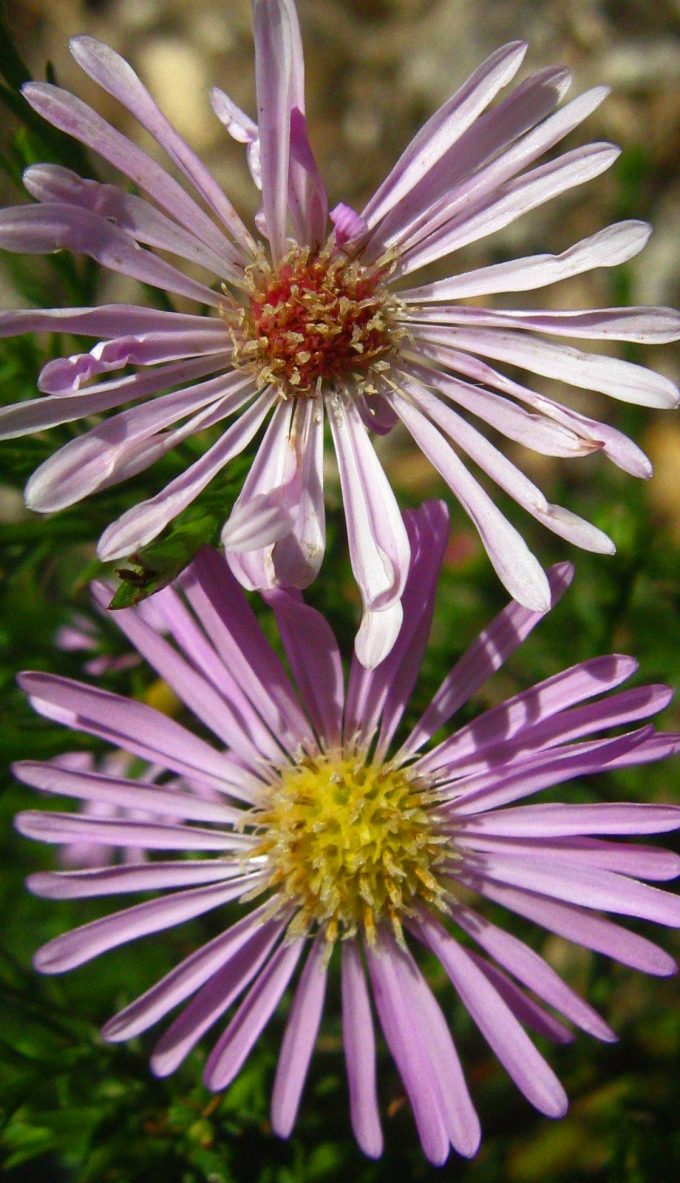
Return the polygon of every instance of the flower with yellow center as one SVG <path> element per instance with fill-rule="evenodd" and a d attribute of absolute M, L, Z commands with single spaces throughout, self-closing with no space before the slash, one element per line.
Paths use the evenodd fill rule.
<path fill-rule="evenodd" d="M 404 769 L 368 763 L 358 754 L 321 754 L 303 759 L 282 773 L 277 783 L 265 795 L 265 803 L 258 819 L 259 840 L 255 854 L 264 854 L 272 870 L 266 886 L 276 891 L 281 907 L 295 910 L 288 934 L 299 937 L 321 928 L 330 947 L 338 937 L 355 937 L 361 931 L 371 945 L 375 943 L 377 926 L 386 920 L 403 944 L 403 917 L 412 916 L 418 901 L 445 909 L 447 889 L 437 876 L 438 865 L 451 858 L 449 838 L 438 830 L 432 794 Z"/>
<path fill-rule="evenodd" d="M 524 1028 L 560 1043 L 572 1038 L 561 1017 L 602 1040 L 615 1038 L 604 1020 L 528 945 L 487 918 L 488 901 L 593 950 L 653 974 L 672 973 L 673 959 L 649 940 L 600 914 L 603 910 L 680 927 L 680 899 L 643 881 L 669 880 L 680 872 L 678 856 L 625 838 L 680 828 L 679 807 L 585 800 L 581 783 L 576 804 L 525 800 L 572 777 L 658 759 L 680 749 L 680 736 L 655 732 L 648 719 L 669 702 L 670 690 L 656 685 L 616 691 L 637 663 L 617 655 L 581 663 L 519 693 L 455 731 L 449 719 L 541 618 L 513 601 L 455 664 L 413 729 L 400 728 L 424 649 L 449 522 L 440 502 L 405 515 L 412 557 L 404 598 L 404 622 L 390 657 L 370 672 L 354 660 L 346 683 L 338 646 L 326 620 L 293 592 L 276 591 L 270 598 L 293 681 L 270 646 L 222 556 L 204 549 L 176 586 L 157 593 L 155 621 L 133 608 L 112 617 L 200 722 L 200 736 L 142 703 L 40 672 L 21 676 L 33 707 L 155 766 L 156 781 L 26 760 L 14 769 L 21 780 L 43 791 L 118 809 L 117 816 L 38 810 L 18 816 L 21 833 L 60 845 L 75 839 L 145 852 L 135 863 L 73 872 L 39 872 L 28 881 L 35 893 L 58 899 L 140 892 L 143 900 L 59 936 L 39 950 L 34 961 L 42 972 L 57 973 L 88 961 L 106 950 L 213 912 L 212 936 L 106 1024 L 103 1036 L 113 1042 L 137 1036 L 176 1010 L 153 1051 L 152 1068 L 159 1076 L 171 1073 L 212 1026 L 227 1017 L 204 1066 L 207 1087 L 221 1091 L 234 1079 L 290 984 L 294 982 L 272 1097 L 272 1126 L 283 1137 L 291 1133 L 323 1011 L 326 985 L 337 969 L 353 1131 L 366 1154 L 377 1156 L 382 1148 L 374 1015 L 379 1023 L 409 1098 L 426 1157 L 441 1164 L 452 1146 L 463 1155 L 475 1154 L 481 1132 L 446 1019 L 456 995 L 525 1096 L 543 1113 L 558 1117 L 567 1107 L 565 1092 Z M 421 946 L 437 959 L 453 987 L 441 1010 L 416 955 Z M 570 581 L 565 564 L 549 574 L 554 602 Z"/>
<path fill-rule="evenodd" d="M 596 87 L 563 104 L 570 77 L 563 68 L 540 69 L 500 98 L 520 68 L 527 46 L 516 41 L 492 53 L 426 123 L 359 213 L 343 202 L 331 209 L 307 131 L 301 37 L 294 0 L 253 0 L 257 123 L 220 90 L 211 92 L 212 108 L 231 136 L 244 144 L 262 206 L 250 228 L 206 168 L 167 120 L 136 73 L 117 53 L 89 36 L 72 40 L 73 55 L 89 77 L 123 105 L 168 156 L 188 187 L 83 102 L 50 83 L 28 83 L 23 92 L 33 110 L 119 170 L 134 188 L 99 182 L 52 163 L 33 165 L 24 178 L 35 203 L 0 211 L 0 248 L 31 253 L 71 250 L 165 295 L 163 309 L 124 303 L 72 309 L 22 309 L 0 313 L 0 335 L 53 330 L 96 338 L 94 348 L 49 361 L 37 379 L 43 397 L 0 410 L 0 436 L 11 437 L 87 417 L 86 433 L 72 439 L 34 473 L 26 488 L 27 504 L 39 513 L 57 511 L 119 481 L 130 490 L 130 504 L 99 538 L 99 555 L 107 561 L 133 554 L 157 536 L 242 452 L 253 460 L 235 503 L 225 504 L 222 539 L 234 574 L 247 589 L 304 588 L 317 576 L 325 552 L 325 442 L 330 437 L 336 457 L 352 567 L 363 606 L 355 653 L 367 668 L 382 661 L 399 633 L 410 551 L 399 508 L 372 440 L 401 423 L 474 523 L 492 564 L 510 594 L 530 610 L 547 611 L 551 595 L 544 570 L 491 494 L 495 485 L 556 535 L 593 552 L 612 553 L 615 544 L 597 527 L 549 500 L 514 460 L 521 448 L 565 459 L 600 453 L 631 475 L 650 477 L 651 463 L 629 438 L 540 389 L 555 382 L 650 407 L 675 407 L 679 395 L 671 380 L 627 360 L 575 347 L 572 339 L 660 343 L 680 337 L 680 316 L 669 308 L 573 309 L 564 299 L 521 311 L 514 296 L 633 258 L 646 243 L 650 228 L 632 219 L 599 229 L 557 253 L 505 259 L 497 239 L 482 265 L 429 281 L 416 273 L 511 225 L 517 218 L 606 170 L 619 155 L 615 146 L 599 143 L 553 151 L 605 99 L 606 87 Z M 167 486 L 139 503 L 135 475 L 175 449 L 180 469 Z M 510 308 L 486 307 L 502 292 L 512 296 Z M 177 296 L 184 310 L 167 306 Z"/>

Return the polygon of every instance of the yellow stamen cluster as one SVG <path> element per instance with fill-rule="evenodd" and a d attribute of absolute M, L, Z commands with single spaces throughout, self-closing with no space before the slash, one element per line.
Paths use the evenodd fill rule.
<path fill-rule="evenodd" d="M 254 853 L 266 858 L 272 869 L 268 885 L 282 901 L 296 910 L 288 932 L 300 937 L 316 927 L 324 929 L 329 944 L 362 930 L 370 944 L 375 940 L 376 926 L 385 919 L 390 923 L 398 939 L 402 940 L 402 919 L 412 913 L 416 900 L 446 909 L 446 889 L 436 872 L 448 853 L 444 850 L 448 840 L 437 829 L 427 786 L 409 777 L 406 771 L 364 762 L 355 754 L 337 753 L 306 758 L 283 772 L 268 793 L 257 819 L 261 839 Z"/>
<path fill-rule="evenodd" d="M 318 398 L 325 383 L 337 388 L 357 388 L 368 394 L 375 393 L 378 376 L 389 368 L 388 358 L 405 332 L 395 322 L 402 305 L 383 285 L 387 264 L 370 268 L 329 249 L 314 255 L 307 249 L 296 247 L 274 269 L 262 258 L 246 272 L 246 305 L 228 302 L 221 310 L 234 344 L 233 365 L 253 371 L 260 385 L 275 384 L 283 397 Z"/>

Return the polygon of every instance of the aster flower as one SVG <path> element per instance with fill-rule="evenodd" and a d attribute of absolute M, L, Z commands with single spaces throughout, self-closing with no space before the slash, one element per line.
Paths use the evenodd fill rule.
<path fill-rule="evenodd" d="M 425 1154 L 434 1164 L 445 1161 L 451 1144 L 462 1156 L 476 1153 L 480 1127 L 446 1021 L 417 961 L 419 946 L 437 956 L 459 998 L 519 1088 L 542 1113 L 559 1117 L 568 1105 L 562 1086 L 525 1031 L 525 1026 L 560 1043 L 573 1037 L 561 1018 L 603 1040 L 616 1038 L 606 1022 L 530 947 L 484 915 L 487 900 L 567 938 L 650 974 L 671 974 L 675 966 L 668 953 L 600 912 L 680 926 L 680 899 L 649 884 L 677 876 L 680 859 L 663 849 L 613 840 L 680 828 L 680 808 L 653 804 L 522 802 L 571 778 L 661 759 L 678 750 L 680 735 L 657 733 L 648 721 L 671 697 L 663 685 L 616 691 L 637 664 L 617 654 L 583 662 L 517 694 L 454 732 L 446 727 L 453 715 L 533 629 L 542 616 L 512 601 L 459 659 L 412 730 L 397 738 L 426 644 L 449 518 L 440 501 L 404 515 L 412 555 L 401 630 L 388 659 L 369 671 L 354 657 L 345 689 L 340 653 L 327 621 L 295 591 L 268 592 L 293 680 L 286 674 L 221 555 L 204 548 L 176 584 L 155 597 L 168 631 L 162 637 L 132 608 L 114 614 L 124 633 L 194 713 L 208 739 L 139 703 L 43 672 L 23 674 L 21 681 L 37 711 L 204 787 L 202 797 L 159 779 L 153 785 L 26 760 L 15 767 L 18 779 L 47 793 L 148 811 L 157 821 L 100 820 L 67 812 L 22 812 L 17 823 L 22 834 L 56 844 L 85 836 L 92 843 L 135 845 L 161 855 L 159 860 L 89 871 L 41 872 L 28 879 L 34 893 L 57 900 L 154 891 L 164 893 L 59 936 L 40 949 L 34 962 L 42 972 L 60 973 L 130 941 L 240 902 L 218 933 L 106 1024 L 104 1038 L 117 1042 L 144 1032 L 177 1010 L 152 1053 L 152 1070 L 161 1077 L 174 1071 L 207 1031 L 230 1013 L 205 1065 L 205 1084 L 221 1091 L 235 1078 L 297 972 L 273 1089 L 272 1124 L 282 1137 L 292 1130 L 322 1014 L 328 975 L 340 963 L 343 1037 L 353 1129 L 363 1151 L 377 1157 L 383 1148 L 376 1080 L 374 1009 L 413 1110 Z M 565 563 L 549 573 L 553 604 L 569 584 L 571 570 Z"/>
<path fill-rule="evenodd" d="M 55 330 L 100 338 L 91 351 L 47 363 L 38 380 L 45 397 L 2 412 L 0 430 L 9 437 L 135 403 L 69 443 L 38 469 L 27 486 L 28 505 L 39 511 L 57 510 L 137 473 L 196 432 L 231 421 L 208 450 L 154 497 L 132 508 L 105 530 L 98 547 L 102 559 L 119 559 L 151 541 L 268 424 L 222 537 L 237 578 L 248 588 L 305 587 L 316 575 L 325 547 L 322 463 L 324 423 L 327 419 L 339 467 L 351 560 L 365 608 L 356 651 L 367 666 L 385 657 L 398 632 L 410 549 L 401 516 L 370 439 L 401 421 L 474 521 L 500 579 L 517 600 L 535 611 L 550 604 L 546 573 L 461 458 L 460 452 L 544 525 L 580 547 L 610 553 L 614 545 L 601 531 L 548 500 L 475 423 L 547 455 L 570 457 L 601 451 L 627 472 L 648 478 L 652 467 L 637 447 L 616 430 L 569 409 L 494 368 L 497 362 L 645 406 L 672 407 L 679 396 L 669 380 L 627 361 L 581 352 L 562 337 L 660 343 L 680 336 L 680 317 L 670 310 L 646 308 L 507 312 L 459 304 L 464 298 L 530 290 L 634 256 L 648 240 L 649 228 L 636 220 L 615 224 L 560 252 L 502 262 L 420 286 L 404 287 L 412 273 L 509 224 L 521 215 L 605 171 L 619 154 L 615 146 L 597 143 L 569 150 L 544 164 L 534 163 L 580 124 L 606 96 L 600 86 L 559 107 L 570 80 L 564 68 L 544 69 L 526 79 L 493 109 L 486 109 L 520 69 L 526 46 L 515 42 L 492 54 L 421 129 L 361 214 L 342 203 L 331 212 L 307 136 L 300 34 L 293 0 L 253 0 L 258 124 L 217 89 L 211 95 L 214 111 L 232 136 L 247 145 L 251 172 L 263 195 L 254 235 L 199 160 L 164 117 L 135 73 L 115 52 L 87 36 L 72 41 L 73 55 L 88 75 L 128 109 L 194 189 L 197 201 L 158 164 L 79 99 L 50 84 L 28 84 L 23 92 L 34 110 L 124 173 L 143 197 L 48 164 L 28 168 L 24 182 L 37 203 L 0 214 L 0 245 L 9 250 L 38 253 L 63 249 L 89 255 L 103 266 L 207 308 L 209 317 L 126 305 L 4 313 L 0 333 Z M 165 259 L 167 254 L 192 263 L 191 278 Z M 192 277 L 197 265 L 210 282 Z"/>

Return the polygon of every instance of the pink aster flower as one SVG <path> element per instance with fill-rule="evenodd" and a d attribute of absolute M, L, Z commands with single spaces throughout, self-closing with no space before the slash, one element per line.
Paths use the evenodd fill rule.
<path fill-rule="evenodd" d="M 28 84 L 23 93 L 35 111 L 119 169 L 144 196 L 48 164 L 29 167 L 24 181 L 37 203 L 0 214 L 0 244 L 9 250 L 38 253 L 63 249 L 92 256 L 100 265 L 197 304 L 208 316 L 126 305 L 10 312 L 0 317 L 0 333 L 55 330 L 99 338 L 92 351 L 49 362 L 39 377 L 43 398 L 9 408 L 0 415 L 0 431 L 10 437 L 133 404 L 69 443 L 38 469 L 27 486 L 27 502 L 35 511 L 55 511 L 139 472 L 195 432 L 224 424 L 216 443 L 154 497 L 130 509 L 104 532 L 98 548 L 102 559 L 119 559 L 152 540 L 268 424 L 222 538 L 237 577 L 247 588 L 304 587 L 314 578 L 324 553 L 323 434 L 326 420 L 337 456 L 351 559 L 365 609 L 356 651 L 367 666 L 381 661 L 397 636 L 410 551 L 401 515 L 370 438 L 401 420 L 477 526 L 492 563 L 511 595 L 530 609 L 548 608 L 549 584 L 536 558 L 461 457 L 461 453 L 548 528 L 582 548 L 611 553 L 614 545 L 599 529 L 553 504 L 485 434 L 486 428 L 544 454 L 568 457 L 600 451 L 633 475 L 649 477 L 650 462 L 628 438 L 496 370 L 497 363 L 650 407 L 673 407 L 679 397 L 671 381 L 634 363 L 579 350 L 563 338 L 661 342 L 680 337 L 680 316 L 666 308 L 499 311 L 459 302 L 502 292 L 531 291 L 586 271 L 627 261 L 645 245 L 650 228 L 633 220 L 613 225 L 559 253 L 509 260 L 413 288 L 411 274 L 508 225 L 524 213 L 607 170 L 619 153 L 611 144 L 591 144 L 536 163 L 586 118 L 606 96 L 600 86 L 561 106 L 570 76 L 561 67 L 538 71 L 489 108 L 521 66 L 526 46 L 513 42 L 490 56 L 420 130 L 361 214 L 341 203 L 331 212 L 306 133 L 302 50 L 294 0 L 254 0 L 257 124 L 218 89 L 211 96 L 214 111 L 232 136 L 247 145 L 251 173 L 262 194 L 262 210 L 251 233 L 212 176 L 164 117 L 135 73 L 115 52 L 89 37 L 76 37 L 71 50 L 85 72 L 130 111 L 191 185 L 193 196 L 152 159 L 79 99 L 50 84 Z M 191 261 L 191 278 L 165 256 Z"/>
<path fill-rule="evenodd" d="M 566 1110 L 565 1092 L 524 1028 L 564 1043 L 573 1037 L 561 1018 L 603 1040 L 615 1039 L 610 1027 L 534 950 L 485 916 L 486 900 L 577 943 L 651 974 L 670 974 L 675 966 L 668 953 L 601 912 L 680 926 L 680 899 L 649 884 L 674 878 L 680 870 L 679 857 L 651 846 L 614 840 L 678 829 L 680 808 L 653 804 L 523 802 L 572 778 L 664 758 L 680 748 L 680 735 L 657 733 L 648 721 L 671 697 L 663 685 L 616 690 L 636 669 L 635 661 L 615 654 L 578 664 L 496 706 L 455 732 L 446 727 L 453 715 L 533 629 L 542 615 L 511 601 L 457 662 L 412 730 L 396 739 L 424 651 L 449 521 L 443 503 L 433 502 L 404 516 L 412 554 L 400 633 L 388 659 L 369 671 L 354 657 L 346 687 L 337 643 L 325 619 L 294 591 L 269 592 L 293 681 L 268 643 L 223 557 L 204 548 L 177 583 L 155 599 L 166 620 L 167 637 L 151 629 L 134 607 L 114 614 L 124 633 L 194 713 L 207 739 L 138 702 L 45 673 L 25 673 L 21 680 L 37 711 L 168 770 L 154 785 L 27 760 L 16 766 L 18 779 L 47 793 L 145 810 L 155 821 L 125 821 L 43 811 L 21 813 L 17 827 L 28 837 L 59 844 L 78 836 L 106 846 L 123 843 L 156 852 L 158 860 L 90 871 L 36 873 L 28 881 L 33 892 L 56 900 L 152 891 L 162 893 L 53 939 L 35 956 L 38 969 L 55 974 L 82 964 L 106 951 L 240 901 L 220 932 L 109 1021 L 103 1032 L 113 1042 L 136 1036 L 176 1011 L 151 1055 L 155 1074 L 170 1074 L 210 1028 L 226 1019 L 206 1063 L 205 1084 L 218 1091 L 232 1082 L 292 982 L 292 998 L 273 1088 L 272 1124 L 285 1137 L 294 1124 L 321 1017 L 328 975 L 339 962 L 343 1036 L 352 1123 L 360 1147 L 372 1157 L 381 1154 L 382 1138 L 376 1083 L 375 1013 L 410 1100 L 425 1154 L 434 1164 L 445 1161 L 451 1144 L 462 1156 L 476 1153 L 480 1127 L 445 1018 L 417 961 L 421 946 L 438 958 L 461 1002 L 522 1092 L 542 1112 L 555 1118 Z M 564 564 L 549 573 L 552 602 L 558 601 L 571 576 Z M 204 788 L 202 796 L 176 786 L 176 775 Z"/>

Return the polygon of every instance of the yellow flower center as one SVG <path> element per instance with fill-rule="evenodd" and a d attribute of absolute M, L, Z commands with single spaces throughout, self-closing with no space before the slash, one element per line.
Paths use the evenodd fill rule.
<path fill-rule="evenodd" d="M 231 301 L 221 310 L 234 344 L 233 365 L 253 371 L 260 385 L 275 384 L 283 397 L 318 398 L 323 384 L 375 394 L 377 377 L 390 367 L 388 358 L 405 332 L 395 322 L 402 305 L 382 284 L 386 271 L 385 263 L 372 269 L 329 249 L 313 256 L 307 249 L 293 248 L 274 271 L 263 258 L 246 272 L 247 302 L 244 306 Z"/>
<path fill-rule="evenodd" d="M 333 753 L 304 758 L 298 765 L 285 769 L 269 791 L 256 820 L 261 838 L 253 854 L 266 857 L 272 869 L 268 887 L 296 910 L 288 932 L 293 936 L 303 935 L 314 928 L 324 928 L 329 943 L 362 930 L 370 943 L 375 940 L 376 925 L 386 918 L 401 941 L 403 917 L 410 915 L 417 900 L 446 909 L 447 890 L 436 871 L 451 853 L 445 849 L 449 840 L 438 831 L 427 785 L 408 775 L 408 771 L 365 762 L 355 754 Z"/>

